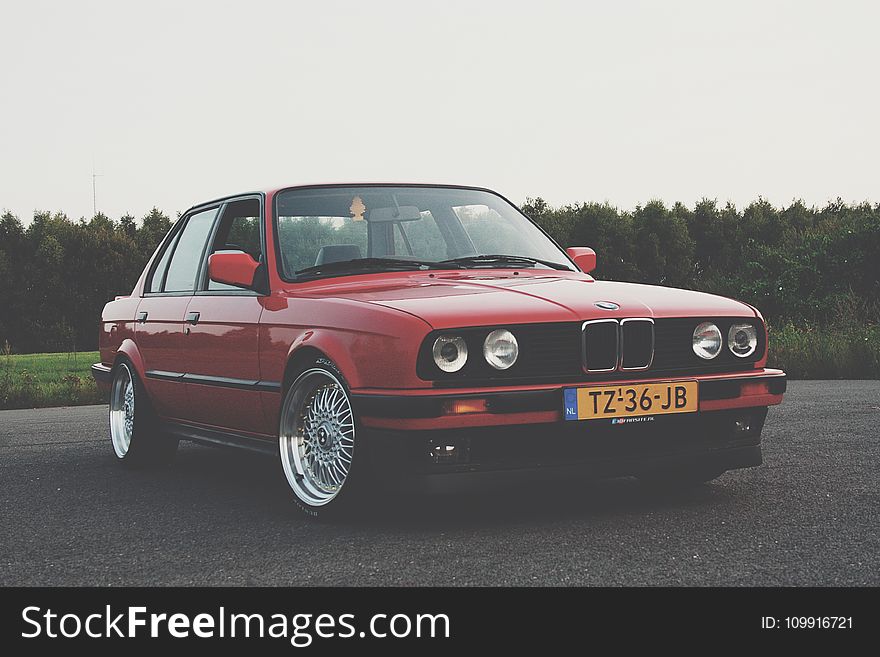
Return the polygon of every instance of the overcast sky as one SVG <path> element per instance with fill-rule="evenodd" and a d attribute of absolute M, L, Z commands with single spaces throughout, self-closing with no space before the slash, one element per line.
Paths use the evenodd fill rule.
<path fill-rule="evenodd" d="M 799 197 L 819 206 L 832 198 L 879 201 L 880 11 L 873 2 L 738 1 L 590 2 L 313 2 L 163 2 L 56 2 L 0 0 L 0 206 L 28 219 L 35 209 L 61 210 L 76 218 L 92 214 L 92 166 L 97 172 L 97 208 L 115 218 L 126 212 L 141 216 L 155 205 L 172 215 L 195 203 L 222 195 L 283 184 L 366 180 L 449 182 L 490 186 L 517 202 L 540 195 L 553 204 L 595 200 L 630 208 L 654 198 L 692 203 L 704 196 L 741 205 L 761 195 L 780 205 Z"/>

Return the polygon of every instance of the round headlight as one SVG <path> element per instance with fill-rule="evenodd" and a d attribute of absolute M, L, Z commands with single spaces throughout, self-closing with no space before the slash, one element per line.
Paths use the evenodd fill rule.
<path fill-rule="evenodd" d="M 447 336 L 441 335 L 434 342 L 432 351 L 434 361 L 438 368 L 445 372 L 457 372 L 464 366 L 467 360 L 468 353 L 467 346 L 463 338 L 459 336 Z"/>
<path fill-rule="evenodd" d="M 714 324 L 710 322 L 705 322 L 698 325 L 693 334 L 693 350 L 696 355 L 703 359 L 710 360 L 716 357 L 720 353 L 722 346 L 722 336 L 718 327 Z"/>
<path fill-rule="evenodd" d="M 738 357 L 743 358 L 750 356 L 755 352 L 757 344 L 757 332 L 755 327 L 750 324 L 742 323 L 731 326 L 728 333 L 728 347 L 732 353 Z"/>
<path fill-rule="evenodd" d="M 518 344 L 514 335 L 506 329 L 498 329 L 491 332 L 486 338 L 484 342 L 484 356 L 487 362 L 494 368 L 500 370 L 505 370 L 511 367 L 516 361 L 518 357 Z"/>

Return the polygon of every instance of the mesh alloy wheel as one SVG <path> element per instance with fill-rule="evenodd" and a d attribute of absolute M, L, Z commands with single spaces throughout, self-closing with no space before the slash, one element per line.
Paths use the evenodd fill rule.
<path fill-rule="evenodd" d="M 348 393 L 339 378 L 332 372 L 322 367 L 313 367 L 300 374 L 289 388 L 282 407 L 280 423 L 280 454 L 286 479 L 297 498 L 307 508 L 323 507 L 337 498 L 349 478 L 354 455 L 355 435 L 354 417 Z"/>
<path fill-rule="evenodd" d="M 122 362 L 116 369 L 112 382 L 110 400 L 110 429 L 112 446 L 118 458 L 124 459 L 129 451 L 134 430 L 135 416 L 135 386 L 133 377 L 128 365 Z"/>

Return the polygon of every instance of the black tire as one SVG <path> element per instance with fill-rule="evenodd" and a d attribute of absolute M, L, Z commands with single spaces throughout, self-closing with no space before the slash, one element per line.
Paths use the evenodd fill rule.
<path fill-rule="evenodd" d="M 340 370 L 326 357 L 320 356 L 303 363 L 285 377 L 286 384 L 283 390 L 279 420 L 279 455 L 282 471 L 297 507 L 309 517 L 323 519 L 347 516 L 363 506 L 369 496 L 367 447 L 359 438 L 357 420 L 351 403 L 350 388 Z M 328 400 L 323 407 L 320 396 L 324 391 L 343 410 L 335 414 L 328 409 L 333 402 Z M 344 476 L 334 489 L 332 477 L 339 478 L 344 471 Z M 349 454 L 350 458 L 346 469 L 345 460 Z"/>
<path fill-rule="evenodd" d="M 116 458 L 125 467 L 134 469 L 139 468 L 164 466 L 172 461 L 177 450 L 178 440 L 162 432 L 148 395 L 133 366 L 127 359 L 120 359 L 113 368 L 110 395 L 110 407 L 109 414 L 111 445 Z M 126 385 L 130 380 L 131 384 L 130 390 Z"/>

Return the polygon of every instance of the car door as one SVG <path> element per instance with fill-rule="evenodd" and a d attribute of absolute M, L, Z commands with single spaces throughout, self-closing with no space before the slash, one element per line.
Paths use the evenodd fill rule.
<path fill-rule="evenodd" d="M 181 362 L 185 312 L 194 292 L 204 250 L 219 208 L 215 207 L 192 212 L 184 217 L 164 244 L 164 249 L 147 281 L 144 295 L 138 306 L 135 327 L 135 338 L 145 369 L 145 384 L 156 411 L 160 416 L 171 419 L 186 418 L 188 406 Z"/>
<path fill-rule="evenodd" d="M 259 358 L 259 324 L 265 291 L 243 289 L 209 280 L 207 273 L 207 258 L 216 251 L 246 251 L 259 263 L 265 263 L 262 199 L 258 196 L 235 199 L 225 204 L 205 256 L 202 279 L 186 310 L 182 358 L 182 365 L 187 372 L 186 383 L 190 418 L 198 423 L 218 428 L 258 434 L 267 431 L 259 393 L 265 385 L 261 382 Z M 266 275 L 258 272 L 257 279 L 264 279 Z"/>

